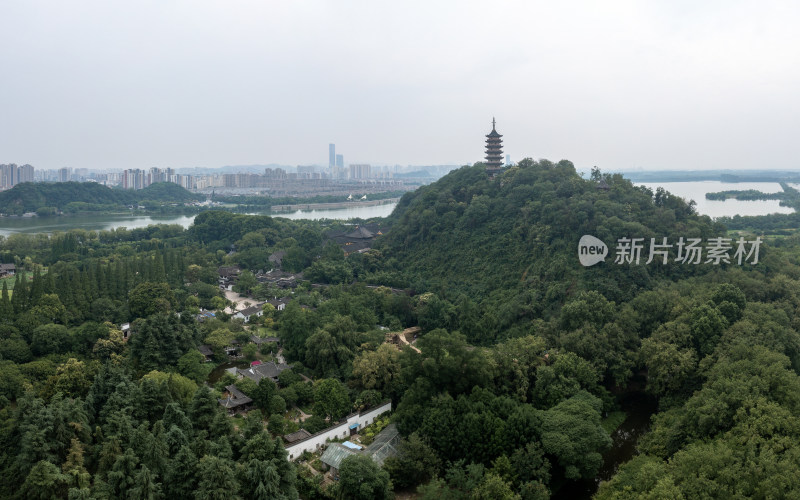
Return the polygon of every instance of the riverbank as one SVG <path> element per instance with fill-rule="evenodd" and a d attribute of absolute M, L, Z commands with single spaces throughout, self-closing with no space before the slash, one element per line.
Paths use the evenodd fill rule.
<path fill-rule="evenodd" d="M 272 212 L 290 212 L 314 210 L 334 210 L 376 206 L 397 203 L 400 198 L 389 198 L 381 200 L 371 200 L 347 202 L 323 203 L 298 204 L 288 205 L 273 205 L 271 208 Z"/>
<path fill-rule="evenodd" d="M 194 220 L 196 214 L 180 215 L 147 215 L 134 213 L 107 215 L 93 213 L 58 217 L 50 217 L 4 218 L 0 219 L 0 236 L 8 237 L 20 233 L 30 234 L 64 232 L 74 229 L 92 231 L 115 230 L 123 227 L 129 230 L 142 228 L 152 225 L 179 225 L 184 228 L 190 227 Z M 254 211 L 253 214 L 300 220 L 308 220 L 333 219 L 337 220 L 366 219 L 389 216 L 397 204 L 397 201 L 383 200 L 373 200 L 372 204 L 361 202 L 349 207 L 337 209 L 301 210 L 282 212 Z"/>

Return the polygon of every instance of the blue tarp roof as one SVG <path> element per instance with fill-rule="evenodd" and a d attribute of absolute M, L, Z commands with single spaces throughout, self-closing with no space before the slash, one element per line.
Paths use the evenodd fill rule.
<path fill-rule="evenodd" d="M 351 429 L 357 429 L 359 424 L 357 423 L 353 424 L 352 424 L 348 427 Z"/>
<path fill-rule="evenodd" d="M 345 446 L 351 449 L 360 450 L 361 448 L 362 447 L 354 443 L 347 441 L 343 442 L 345 443 L 341 443 Z"/>

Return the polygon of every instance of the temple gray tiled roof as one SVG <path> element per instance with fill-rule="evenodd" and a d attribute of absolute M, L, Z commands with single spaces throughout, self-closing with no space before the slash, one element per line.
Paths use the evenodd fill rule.
<path fill-rule="evenodd" d="M 290 368 L 287 364 L 277 364 L 272 361 L 244 369 L 238 369 L 237 373 L 245 377 L 249 378 L 257 383 L 263 378 L 267 377 L 273 380 L 277 380 L 279 374 L 283 371 Z"/>
<path fill-rule="evenodd" d="M 217 400 L 224 408 L 230 409 L 235 408 L 247 404 L 252 403 L 252 399 L 243 393 L 234 385 L 226 386 L 226 390 L 229 394 L 227 398 Z"/>

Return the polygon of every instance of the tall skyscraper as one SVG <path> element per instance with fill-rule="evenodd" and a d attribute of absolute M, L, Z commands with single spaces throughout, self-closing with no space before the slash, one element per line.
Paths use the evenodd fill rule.
<path fill-rule="evenodd" d="M 335 144 L 329 144 L 329 167 L 331 167 L 335 166 L 336 157 L 335 148 Z"/>
<path fill-rule="evenodd" d="M 336 154 L 336 163 L 335 161 L 336 167 L 343 168 L 343 155 L 341 154 Z"/>

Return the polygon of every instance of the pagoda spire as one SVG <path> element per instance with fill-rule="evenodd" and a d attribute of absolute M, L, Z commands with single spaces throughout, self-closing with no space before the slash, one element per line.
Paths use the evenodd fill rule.
<path fill-rule="evenodd" d="M 496 121 L 494 116 L 492 122 L 493 127 L 491 132 L 486 137 L 486 160 L 487 170 L 492 174 L 502 169 L 504 164 L 502 146 L 502 135 L 496 131 Z"/>

